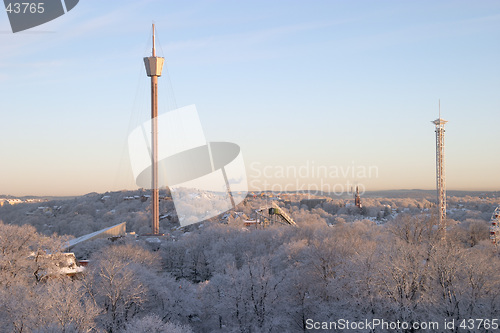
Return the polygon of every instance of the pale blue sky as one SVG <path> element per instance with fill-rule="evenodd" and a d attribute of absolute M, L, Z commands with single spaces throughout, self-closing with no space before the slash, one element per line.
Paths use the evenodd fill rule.
<path fill-rule="evenodd" d="M 360 182 L 369 190 L 408 188 L 431 189 L 435 187 L 435 150 L 433 120 L 437 118 L 439 98 L 443 118 L 448 120 L 446 136 L 447 185 L 452 189 L 500 190 L 500 140 L 500 1 L 164 1 L 106 1 L 82 0 L 73 10 L 58 19 L 25 32 L 11 34 L 6 12 L 0 14 L 0 194 L 27 195 L 70 195 L 135 188 L 127 153 L 127 133 L 149 113 L 148 82 L 141 59 L 150 53 L 150 26 L 153 19 L 157 26 L 160 55 L 165 56 L 167 69 L 160 79 L 160 111 L 165 112 L 175 107 L 196 104 L 207 140 L 237 142 L 242 148 L 249 179 L 257 189 L 263 189 L 263 179 L 257 170 L 278 171 L 284 167 L 334 167 L 338 169 L 376 167 L 378 176 L 336 178 L 301 177 L 299 184 Z M 266 180 L 271 184 L 297 184 L 295 180 L 277 175 Z"/>

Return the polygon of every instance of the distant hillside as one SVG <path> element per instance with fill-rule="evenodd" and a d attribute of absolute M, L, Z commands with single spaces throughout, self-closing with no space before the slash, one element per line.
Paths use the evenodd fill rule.
<path fill-rule="evenodd" d="M 403 189 L 398 190 L 371 191 L 366 191 L 363 196 L 366 197 L 399 198 L 429 199 L 436 198 L 436 190 Z M 474 191 L 452 190 L 447 190 L 447 196 L 466 197 L 464 196 L 483 197 L 493 198 L 496 197 L 500 197 L 500 191 Z"/>
<path fill-rule="evenodd" d="M 127 191 L 107 192 L 102 194 L 92 193 L 76 197 L 67 197 L 52 199 L 54 197 L 18 197 L 24 201 L 11 205 L 4 205 L 0 207 L 0 219 L 5 223 L 18 225 L 29 224 L 35 227 L 38 232 L 48 235 L 54 233 L 72 235 L 76 237 L 86 234 L 126 221 L 127 225 L 127 231 L 134 231 L 142 233 L 149 232 L 150 199 L 148 191 L 137 190 L 135 191 Z M 163 189 L 160 193 L 160 210 L 162 220 L 161 225 L 167 227 L 178 223 L 173 203 Z M 16 199 L 9 196 L 9 200 Z"/>
<path fill-rule="evenodd" d="M 373 198 L 400 198 L 423 199 L 434 199 L 436 196 L 436 190 L 406 189 L 399 189 L 397 190 L 365 191 L 362 195 L 362 197 Z M 495 198 L 500 197 L 500 191 L 474 191 L 452 190 L 447 190 L 447 196 L 453 196 L 460 197 L 471 196 L 476 197 Z M 318 195 L 341 199 L 352 198 L 351 194 L 344 193 L 340 195 L 333 193 L 312 191 L 311 194 Z M 288 191 L 285 193 L 292 194 L 299 193 L 298 191 Z M 307 191 L 302 191 L 301 193 L 307 193 Z M 269 193 L 272 191 L 263 191 Z"/>

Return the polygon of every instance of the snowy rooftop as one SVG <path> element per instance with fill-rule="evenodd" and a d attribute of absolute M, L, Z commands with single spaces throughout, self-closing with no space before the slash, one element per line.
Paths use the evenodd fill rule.
<path fill-rule="evenodd" d="M 122 223 L 91 233 L 68 241 L 68 248 L 70 249 L 80 243 L 90 240 L 100 238 L 105 238 L 113 236 L 119 236 L 125 234 L 126 226 L 126 222 L 122 222 Z"/>

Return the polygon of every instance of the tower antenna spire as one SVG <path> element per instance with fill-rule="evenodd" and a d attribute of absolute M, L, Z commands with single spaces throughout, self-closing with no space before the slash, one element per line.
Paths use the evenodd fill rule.
<path fill-rule="evenodd" d="M 152 23 L 152 56 L 155 57 L 156 57 L 155 40 L 155 25 L 156 24 Z"/>
<path fill-rule="evenodd" d="M 439 106 L 439 119 L 441 119 L 440 103 L 440 99 L 438 100 Z"/>

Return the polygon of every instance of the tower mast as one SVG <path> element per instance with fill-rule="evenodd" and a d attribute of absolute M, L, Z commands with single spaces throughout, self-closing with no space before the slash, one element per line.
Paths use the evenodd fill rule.
<path fill-rule="evenodd" d="M 153 22 L 152 27 L 152 56 L 144 58 L 145 67 L 146 67 L 147 76 L 151 77 L 151 157 L 152 177 L 151 181 L 152 195 L 152 234 L 157 235 L 159 234 L 159 199 L 158 176 L 158 127 L 157 123 L 158 109 L 158 96 L 157 92 L 158 78 L 161 74 L 164 61 L 164 57 L 156 57 L 155 40 L 155 26 Z"/>
<path fill-rule="evenodd" d="M 444 140 L 445 134 L 445 125 L 448 121 L 441 118 L 440 111 L 440 101 L 439 104 L 439 118 L 433 121 L 435 125 L 436 141 L 436 186 L 437 190 L 438 212 L 438 227 L 444 239 L 446 236 L 446 193 L 445 170 L 445 144 Z"/>

